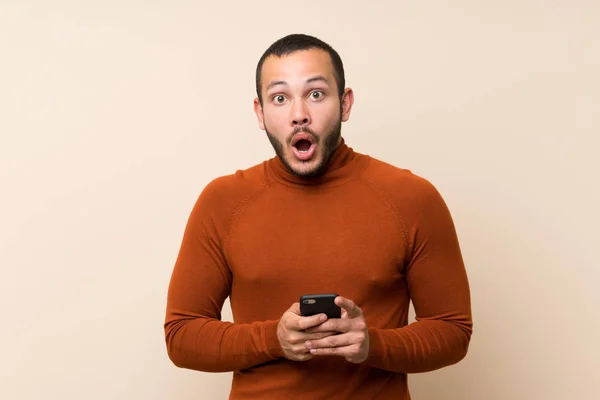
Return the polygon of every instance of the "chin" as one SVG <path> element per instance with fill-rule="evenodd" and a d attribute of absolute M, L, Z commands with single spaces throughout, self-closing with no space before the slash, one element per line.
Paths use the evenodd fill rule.
<path fill-rule="evenodd" d="M 307 162 L 301 162 L 296 160 L 290 165 L 292 170 L 295 175 L 302 177 L 311 177 L 320 175 L 321 164 L 320 159 L 315 159 Z"/>

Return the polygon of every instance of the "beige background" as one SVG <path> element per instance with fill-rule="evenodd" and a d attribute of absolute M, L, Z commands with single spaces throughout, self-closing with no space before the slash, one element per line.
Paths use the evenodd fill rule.
<path fill-rule="evenodd" d="M 342 130 L 351 147 L 427 177 L 440 189 L 455 217 L 472 287 L 475 330 L 469 355 L 459 365 L 409 378 L 414 399 L 562 399 L 599 400 L 600 345 L 599 166 L 600 100 L 600 3 L 596 1 L 378 1 L 226 2 L 176 1 L 0 1 L 0 300 L 2 305 L 0 399 L 226 399 L 231 374 L 208 374 L 178 369 L 167 359 L 162 329 L 167 285 L 188 214 L 200 190 L 214 177 L 256 164 L 274 154 L 252 111 L 255 63 L 269 44 L 286 33 L 305 32 L 329 41 L 340 53 L 357 100 L 350 120 Z"/>

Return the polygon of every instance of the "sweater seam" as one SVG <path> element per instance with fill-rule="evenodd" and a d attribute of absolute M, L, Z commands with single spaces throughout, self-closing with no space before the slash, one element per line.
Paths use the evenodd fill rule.
<path fill-rule="evenodd" d="M 386 191 L 382 187 L 369 177 L 367 176 L 367 172 L 372 164 L 370 162 L 361 175 L 362 180 L 380 197 L 380 200 L 387 204 L 396 220 L 397 225 L 403 237 L 406 255 L 410 255 L 411 244 L 406 223 L 404 219 L 401 215 L 398 209 Z M 403 262 L 406 260 L 398 260 Z"/>
<path fill-rule="evenodd" d="M 259 187 L 249 195 L 239 202 L 238 206 L 234 210 L 229 219 L 222 246 L 222 251 L 228 266 L 230 265 L 227 255 L 227 248 L 229 244 L 230 237 L 237 220 L 246 208 L 262 193 L 271 185 L 268 180 L 264 180 Z"/>

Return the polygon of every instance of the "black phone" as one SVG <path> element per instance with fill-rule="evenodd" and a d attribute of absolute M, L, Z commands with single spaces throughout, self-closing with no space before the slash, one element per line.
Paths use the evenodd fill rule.
<path fill-rule="evenodd" d="M 324 293 L 320 294 L 307 294 L 300 297 L 300 310 L 301 316 L 309 316 L 323 313 L 327 315 L 328 319 L 333 318 L 341 318 L 341 308 L 334 303 L 334 299 L 339 296 L 334 293 Z"/>

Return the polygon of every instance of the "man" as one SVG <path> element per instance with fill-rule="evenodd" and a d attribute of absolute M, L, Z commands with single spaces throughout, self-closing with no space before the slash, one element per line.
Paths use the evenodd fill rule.
<path fill-rule="evenodd" d="M 165 331 L 169 357 L 178 367 L 211 372 L 234 371 L 230 399 L 410 399 L 406 374 L 434 370 L 457 363 L 466 355 L 472 331 L 469 286 L 453 222 L 443 199 L 429 182 L 411 173 L 352 150 L 341 136 L 341 124 L 349 119 L 354 99 L 353 91 L 345 86 L 343 64 L 337 52 L 319 39 L 304 35 L 289 35 L 275 42 L 260 59 L 256 73 L 257 96 L 253 105 L 260 124 L 274 148 L 277 156 L 251 168 L 212 181 L 201 193 L 187 224 L 169 287 Z M 300 316 L 298 300 L 302 294 L 337 292 L 336 302 L 343 310 L 341 318 L 326 319 L 324 315 Z M 221 321 L 221 307 L 229 295 L 234 323 Z M 417 321 L 408 325 L 409 300 L 413 301 Z"/>

